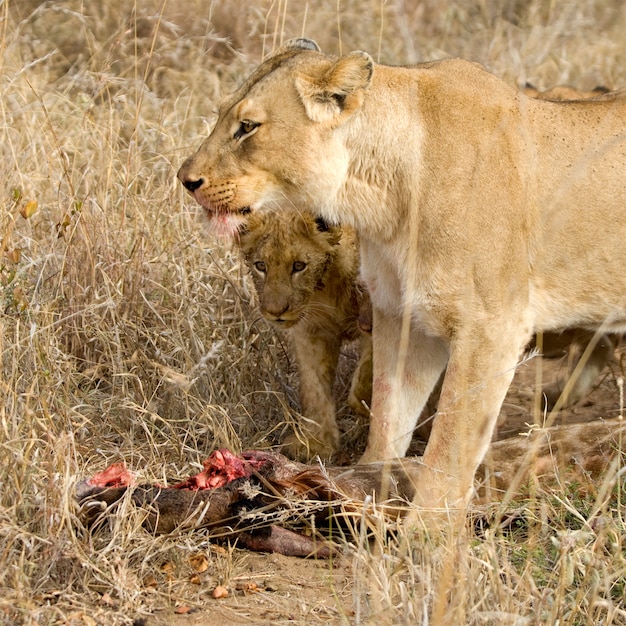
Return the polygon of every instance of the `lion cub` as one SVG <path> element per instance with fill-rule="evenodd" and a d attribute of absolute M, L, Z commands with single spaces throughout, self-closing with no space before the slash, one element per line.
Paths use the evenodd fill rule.
<path fill-rule="evenodd" d="M 239 246 L 252 275 L 263 316 L 276 327 L 286 331 L 294 346 L 299 374 L 301 411 L 304 417 L 301 434 L 292 436 L 286 445 L 288 454 L 302 458 L 318 455 L 328 457 L 338 449 L 340 436 L 337 424 L 333 388 L 342 342 L 361 338 L 360 360 L 354 373 L 348 402 L 354 410 L 367 416 L 371 398 L 372 374 L 371 334 L 359 332 L 359 310 L 367 295 L 358 283 L 359 255 L 356 234 L 349 228 L 330 225 L 308 213 L 290 211 L 277 214 L 252 213 L 240 228 Z"/>

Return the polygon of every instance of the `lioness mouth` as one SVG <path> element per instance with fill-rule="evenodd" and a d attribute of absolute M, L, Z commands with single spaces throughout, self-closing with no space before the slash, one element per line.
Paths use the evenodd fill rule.
<path fill-rule="evenodd" d="M 230 215 L 236 215 L 234 214 L 245 215 L 251 213 L 251 208 L 247 206 L 237 209 L 228 209 L 223 207 L 207 206 L 203 205 L 208 216 L 211 218 L 227 217 Z"/>

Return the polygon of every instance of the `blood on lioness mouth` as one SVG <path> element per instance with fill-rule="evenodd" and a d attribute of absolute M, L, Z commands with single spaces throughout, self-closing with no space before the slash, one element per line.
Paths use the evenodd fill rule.
<path fill-rule="evenodd" d="M 209 217 L 226 217 L 235 214 L 246 215 L 252 212 L 250 206 L 245 206 L 239 209 L 233 210 L 223 209 L 225 208 L 207 207 L 205 205 L 205 209 Z"/>
<path fill-rule="evenodd" d="M 210 232 L 222 238 L 230 239 L 237 236 L 239 229 L 246 219 L 246 215 L 251 212 L 251 209 L 245 207 L 241 209 L 228 211 L 224 210 L 211 210 L 205 209 L 205 214 Z"/>

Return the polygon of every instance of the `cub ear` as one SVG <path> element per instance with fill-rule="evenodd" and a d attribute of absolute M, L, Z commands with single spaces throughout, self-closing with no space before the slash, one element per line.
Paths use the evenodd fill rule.
<path fill-rule="evenodd" d="M 329 224 L 325 221 L 323 217 L 319 216 L 318 215 L 315 219 L 315 223 L 318 231 L 321 232 L 327 232 L 330 228 Z"/>
<path fill-rule="evenodd" d="M 320 233 L 324 233 L 330 245 L 337 245 L 341 238 L 342 234 L 342 230 L 341 226 L 337 225 L 330 225 L 321 217 L 319 216 L 315 218 L 315 224 L 317 229 Z"/>
<path fill-rule="evenodd" d="M 303 74 L 296 76 L 295 84 L 308 116 L 312 121 L 338 124 L 348 117 L 361 106 L 365 93 L 371 82 L 374 66 L 373 60 L 367 52 L 356 51 L 342 57 L 332 64 L 321 76 L 315 77 Z"/>
<path fill-rule="evenodd" d="M 248 223 L 243 223 L 239 225 L 239 226 L 235 235 L 234 240 L 235 243 L 239 248 L 244 255 L 250 247 L 250 242 L 251 234 Z"/>

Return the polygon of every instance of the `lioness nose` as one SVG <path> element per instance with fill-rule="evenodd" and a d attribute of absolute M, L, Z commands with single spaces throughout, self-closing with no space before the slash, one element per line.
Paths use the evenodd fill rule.
<path fill-rule="evenodd" d="M 187 190 L 193 193 L 194 191 L 203 185 L 205 179 L 199 178 L 201 179 L 193 180 L 185 179 L 181 179 L 182 184 Z"/>

